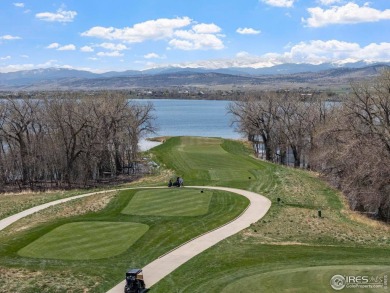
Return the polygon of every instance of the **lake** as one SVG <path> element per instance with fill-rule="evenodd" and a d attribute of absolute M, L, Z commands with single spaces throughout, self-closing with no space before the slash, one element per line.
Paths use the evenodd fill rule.
<path fill-rule="evenodd" d="M 156 116 L 155 124 L 158 128 L 157 134 L 149 135 L 149 137 L 160 136 L 193 136 L 216 137 L 229 138 L 236 139 L 241 138 L 240 134 L 234 131 L 234 127 L 230 126 L 232 117 L 227 111 L 227 106 L 231 101 L 211 100 L 187 100 L 165 99 L 136 99 L 132 100 L 141 103 L 151 102 L 154 106 L 155 110 L 153 114 Z M 144 141 L 141 144 L 141 149 L 145 149 L 145 144 L 148 144 L 147 149 L 155 145 Z"/>

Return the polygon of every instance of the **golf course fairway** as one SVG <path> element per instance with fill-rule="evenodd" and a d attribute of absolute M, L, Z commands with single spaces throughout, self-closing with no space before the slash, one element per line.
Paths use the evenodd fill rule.
<path fill-rule="evenodd" d="M 123 280 L 125 271 L 130 268 L 143 268 L 171 250 L 202 234 L 226 224 L 240 215 L 248 206 L 249 202 L 245 197 L 221 190 L 182 188 L 166 189 L 169 178 L 184 177 L 184 185 L 226 187 L 250 191 L 264 195 L 273 202 L 267 214 L 259 221 L 255 221 L 247 228 L 211 247 L 183 264 L 152 286 L 153 293 L 180 292 L 228 292 L 249 288 L 266 292 L 304 292 L 305 287 L 318 292 L 334 292 L 330 285 L 330 277 L 339 274 L 352 275 L 356 274 L 387 275 L 390 261 L 390 231 L 388 225 L 371 220 L 350 211 L 342 195 L 327 184 L 314 173 L 273 164 L 253 157 L 251 149 L 241 142 L 216 138 L 186 137 L 173 137 L 146 153 L 160 165 L 156 175 L 135 183 L 132 189 L 119 191 L 108 197 L 102 193 L 89 196 L 90 200 L 83 197 L 51 207 L 21 219 L 0 232 L 0 292 L 63 292 L 72 291 L 105 292 Z M 103 240 L 102 251 L 97 254 L 90 252 L 76 256 L 81 251 L 91 250 L 88 246 Z M 104 231 L 105 224 L 110 226 L 106 239 L 98 239 L 100 227 Z M 133 239 L 121 234 L 127 227 L 135 231 Z M 71 244 L 61 246 L 61 237 L 73 239 Z M 100 203 L 95 209 L 87 209 L 91 203 Z M 318 217 L 318 210 L 322 210 L 322 218 Z M 151 189 L 160 185 L 161 190 Z"/>

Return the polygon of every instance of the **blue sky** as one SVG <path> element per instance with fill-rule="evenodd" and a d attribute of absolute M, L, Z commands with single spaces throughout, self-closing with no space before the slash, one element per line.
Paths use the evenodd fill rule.
<path fill-rule="evenodd" d="M 304 63 L 317 64 L 328 62 L 339 64 L 363 60 L 369 62 L 390 62 L 390 0 L 376 0 L 371 2 L 356 0 L 224 0 L 98 0 L 49 1 L 45 0 L 19 1 L 0 0 L 0 73 L 38 68 L 60 67 L 102 72 L 113 70 L 120 71 L 134 69 L 139 70 L 156 67 L 167 66 L 218 68 L 235 67 L 263 67 L 286 63 Z"/>

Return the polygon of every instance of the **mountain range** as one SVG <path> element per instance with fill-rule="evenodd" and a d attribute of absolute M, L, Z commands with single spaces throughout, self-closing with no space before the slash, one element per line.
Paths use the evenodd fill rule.
<path fill-rule="evenodd" d="M 152 69 L 141 71 L 131 70 L 120 72 L 113 71 L 100 74 L 86 71 L 62 68 L 52 68 L 38 69 L 5 73 L 0 73 L 0 90 L 4 91 L 27 90 L 67 90 L 74 89 L 78 90 L 97 89 L 161 88 L 180 87 L 190 86 L 195 87 L 225 86 L 246 86 L 254 88 L 312 87 L 327 87 L 332 88 L 346 86 L 352 81 L 356 81 L 378 75 L 383 68 L 390 68 L 390 63 L 373 64 L 369 65 L 359 62 L 336 66 L 330 63 L 326 63 L 318 65 L 304 64 L 284 64 L 266 68 L 227 68 L 217 69 L 195 68 L 181 68 L 173 67 Z"/>

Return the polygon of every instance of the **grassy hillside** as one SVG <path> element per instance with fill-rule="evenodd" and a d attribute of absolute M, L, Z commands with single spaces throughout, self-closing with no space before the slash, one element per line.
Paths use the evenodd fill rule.
<path fill-rule="evenodd" d="M 349 211 L 345 205 L 341 194 L 331 188 L 314 173 L 285 167 L 258 160 L 250 156 L 250 151 L 241 143 L 227 140 L 180 137 L 175 137 L 153 150 L 154 156 L 168 168 L 175 170 L 177 175 L 183 176 L 186 184 L 220 185 L 248 189 L 262 194 L 270 198 L 273 202 L 271 209 L 263 219 L 242 232 L 226 240 L 185 264 L 155 286 L 153 292 L 167 292 L 173 288 L 178 292 L 248 292 L 258 283 L 262 292 L 280 292 L 284 290 L 294 292 L 311 292 L 316 287 L 301 278 L 306 275 L 320 283 L 317 288 L 322 292 L 332 292 L 329 282 L 329 275 L 341 273 L 349 274 L 347 265 L 356 265 L 350 268 L 350 274 L 367 273 L 366 265 L 382 264 L 382 267 L 372 269 L 372 274 L 383 274 L 390 271 L 390 230 L 388 226 L 370 220 Z M 291 278 L 285 282 L 269 281 L 264 285 L 262 281 L 272 276 L 272 280 L 285 279 L 286 274 Z M 322 217 L 318 218 L 318 210 L 321 210 Z M 316 266 L 316 270 L 309 269 Z"/>
<path fill-rule="evenodd" d="M 131 267 L 142 267 L 163 254 L 198 235 L 215 228 L 237 217 L 248 205 L 248 199 L 227 192 L 209 191 L 202 193 L 197 189 L 167 189 L 159 190 L 131 190 L 97 195 L 52 207 L 22 219 L 0 232 L 0 292 L 105 292 L 122 280 L 127 269 Z M 61 281 L 56 275 L 64 276 Z M 202 208 L 197 208 L 200 202 Z M 183 196 L 187 196 L 183 201 Z"/>
<path fill-rule="evenodd" d="M 388 226 L 365 218 L 349 211 L 339 193 L 331 188 L 314 173 L 284 167 L 259 160 L 251 156 L 251 151 L 240 142 L 213 138 L 175 137 L 149 152 L 162 166 L 161 174 L 134 184 L 139 185 L 167 185 L 167 175 L 184 177 L 185 185 L 210 185 L 240 188 L 254 191 L 269 197 L 273 203 L 270 210 L 264 218 L 247 229 L 229 238 L 189 261 L 153 287 L 153 292 L 255 292 L 259 290 L 263 292 L 332 292 L 328 281 L 333 274 L 369 274 L 381 276 L 390 273 L 390 230 Z M 121 280 L 126 269 L 130 267 L 141 267 L 166 252 L 193 237 L 227 222 L 241 213 L 249 203 L 245 198 L 225 192 L 176 189 L 134 190 L 97 195 L 52 207 L 17 222 L 0 233 L 0 292 L 104 292 Z M 103 258 L 93 253 L 93 245 L 100 242 Z M 135 231 L 134 235 L 122 235 L 129 227 Z M 110 231 L 110 237 L 98 232 L 106 229 Z M 29 205 L 38 200 L 31 196 Z M 321 208 L 322 218 L 317 217 Z M 75 253 L 83 256 L 75 259 Z"/>

